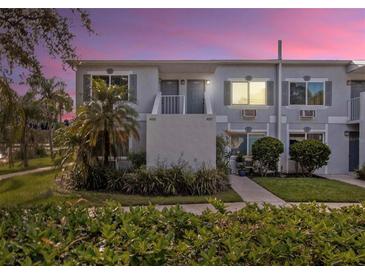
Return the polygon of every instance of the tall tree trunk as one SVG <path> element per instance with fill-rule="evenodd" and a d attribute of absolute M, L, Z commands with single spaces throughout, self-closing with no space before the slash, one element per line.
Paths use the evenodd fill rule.
<path fill-rule="evenodd" d="M 9 142 L 8 147 L 8 164 L 10 168 L 14 166 L 13 151 L 13 143 L 11 142 Z"/>
<path fill-rule="evenodd" d="M 26 118 L 24 125 L 23 124 L 22 138 L 21 136 L 22 144 L 22 149 L 21 147 L 22 153 L 22 157 L 23 165 L 24 167 L 28 167 L 28 163 L 27 146 L 27 127 L 28 123 Z"/>
<path fill-rule="evenodd" d="M 110 148 L 108 132 L 109 131 L 105 130 L 106 127 L 104 127 L 104 132 L 103 131 L 104 137 L 103 136 L 104 140 L 104 167 L 107 167 L 109 164 L 109 160 Z"/>
<path fill-rule="evenodd" d="M 52 161 L 54 158 L 53 143 L 53 127 L 50 122 L 48 126 L 49 126 L 48 132 L 49 142 L 49 144 L 51 157 Z"/>

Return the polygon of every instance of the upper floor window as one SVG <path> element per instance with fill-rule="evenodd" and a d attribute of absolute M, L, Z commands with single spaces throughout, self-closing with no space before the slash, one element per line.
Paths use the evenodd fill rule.
<path fill-rule="evenodd" d="M 237 105 L 266 105 L 266 82 L 260 82 L 252 81 L 248 82 L 242 81 L 235 81 L 231 83 L 232 95 L 232 104 Z"/>
<path fill-rule="evenodd" d="M 92 78 L 94 80 L 100 80 L 105 82 L 107 86 L 115 85 L 124 87 L 127 92 L 128 88 L 128 75 L 93 75 Z"/>
<path fill-rule="evenodd" d="M 324 82 L 315 82 L 308 81 L 306 82 L 290 82 L 290 101 L 289 101 L 291 105 L 324 105 Z"/>

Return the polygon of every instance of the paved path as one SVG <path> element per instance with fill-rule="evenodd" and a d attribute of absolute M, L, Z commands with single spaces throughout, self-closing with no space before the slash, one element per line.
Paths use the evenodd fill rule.
<path fill-rule="evenodd" d="M 324 175 L 323 177 L 330 179 L 336 180 L 350 184 L 358 186 L 365 188 L 365 181 L 355 178 L 355 176 L 350 175 L 346 174 L 342 174 L 340 175 Z"/>
<path fill-rule="evenodd" d="M 278 205 L 284 205 L 285 201 L 276 196 L 253 181 L 247 177 L 241 177 L 233 175 L 229 176 L 232 188 L 240 195 L 243 201 L 248 202 L 257 202 L 264 203 L 264 202 L 273 204 Z"/>
<path fill-rule="evenodd" d="M 50 167 L 44 167 L 35 169 L 27 170 L 19 172 L 10 173 L 2 175 L 0 175 L 0 181 L 6 179 L 17 176 L 25 175 L 39 172 L 46 171 L 50 170 L 54 168 L 53 166 L 48 166 Z"/>

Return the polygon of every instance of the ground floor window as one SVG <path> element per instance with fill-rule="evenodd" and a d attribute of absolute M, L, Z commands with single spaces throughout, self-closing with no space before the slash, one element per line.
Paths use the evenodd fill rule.
<path fill-rule="evenodd" d="M 324 142 L 324 133 L 290 133 L 289 136 L 289 147 L 295 143 L 304 140 L 317 140 L 323 142 Z"/>
<path fill-rule="evenodd" d="M 129 152 L 129 141 L 127 141 L 121 144 L 116 144 L 114 145 L 115 153 L 116 157 L 127 157 Z"/>
<path fill-rule="evenodd" d="M 232 155 L 238 155 L 236 154 L 240 153 L 243 155 L 251 155 L 252 151 L 252 145 L 253 145 L 255 141 L 266 136 L 266 134 L 262 133 L 251 133 L 245 134 L 247 133 L 243 133 L 241 134 L 236 134 L 231 136 L 230 141 Z"/>

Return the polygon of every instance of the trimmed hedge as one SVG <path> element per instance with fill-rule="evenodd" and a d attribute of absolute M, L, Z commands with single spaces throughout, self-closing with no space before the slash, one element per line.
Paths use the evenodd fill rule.
<path fill-rule="evenodd" d="M 0 265 L 361 265 L 365 264 L 365 211 L 363 206 L 355 206 L 339 209 L 329 209 L 324 206 L 313 204 L 282 208 L 266 205 L 262 208 L 249 203 L 244 209 L 234 213 L 226 212 L 221 202 L 215 201 L 218 212 L 205 211 L 200 217 L 183 211 L 180 207 L 174 207 L 161 212 L 152 207 L 133 207 L 126 213 L 119 204 L 112 203 L 100 208 L 87 208 L 75 205 L 61 206 L 50 205 L 29 209 L 0 209 Z"/>

